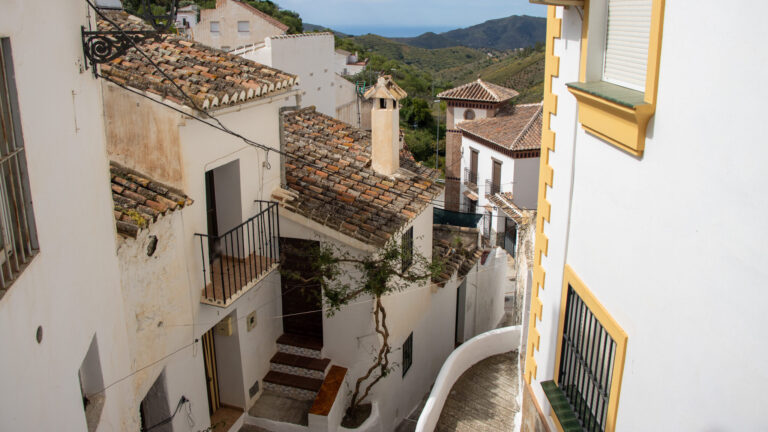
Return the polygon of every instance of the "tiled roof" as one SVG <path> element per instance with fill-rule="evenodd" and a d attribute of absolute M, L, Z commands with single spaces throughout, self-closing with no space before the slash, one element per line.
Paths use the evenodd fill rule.
<path fill-rule="evenodd" d="M 530 222 L 534 217 L 536 211 L 523 209 L 519 208 L 513 201 L 513 194 L 508 192 L 506 193 L 498 193 L 487 197 L 490 202 L 499 209 L 507 216 L 514 220 L 519 225 L 524 225 Z"/>
<path fill-rule="evenodd" d="M 517 91 L 504 87 L 477 79 L 477 80 L 452 89 L 447 90 L 438 94 L 437 97 L 441 99 L 448 99 L 497 103 L 511 99 L 519 94 Z"/>
<path fill-rule="evenodd" d="M 207 110 L 217 107 L 247 102 L 254 98 L 265 97 L 298 84 L 298 77 L 198 43 L 171 36 L 163 36 L 160 40 L 142 42 L 137 45 L 196 102 L 198 107 Z M 122 56 L 107 64 L 101 65 L 101 72 L 110 79 L 127 86 L 159 95 L 172 102 L 194 108 L 193 104 L 186 98 L 141 54 L 133 47 Z M 101 11 L 125 30 L 140 30 L 149 27 L 140 19 L 121 11 Z M 106 20 L 99 20 L 98 25 L 100 30 L 114 30 Z"/>
<path fill-rule="evenodd" d="M 364 94 L 365 99 L 376 98 L 383 98 L 399 100 L 407 96 L 407 93 L 395 83 L 391 76 L 387 75 L 384 75 L 379 77 L 375 85 L 371 86 Z"/>
<path fill-rule="evenodd" d="M 162 215 L 192 204 L 194 202 L 182 192 L 160 183 L 154 181 L 145 175 L 124 167 L 114 162 L 110 162 L 111 184 L 114 207 L 113 207 L 118 233 L 125 236 L 135 238 L 140 230 L 146 227 Z"/>
<path fill-rule="evenodd" d="M 269 15 L 250 5 L 242 1 L 238 0 L 234 0 L 235 3 L 245 8 L 254 14 L 258 16 L 281 30 L 286 31 L 289 29 L 289 26 L 283 23 Z"/>
<path fill-rule="evenodd" d="M 511 114 L 489 118 L 460 122 L 456 128 L 512 151 L 540 149 L 541 143 L 542 104 L 538 104 L 516 105 Z"/>
<path fill-rule="evenodd" d="M 287 112 L 284 117 L 285 151 L 291 155 L 285 161 L 287 187 L 291 193 L 290 197 L 276 193 L 272 196 L 287 210 L 303 216 L 367 244 L 380 246 L 426 208 L 443 189 L 434 180 L 438 173 L 418 164 L 401 151 L 401 168 L 392 178 L 376 173 L 371 166 L 371 136 L 369 132 L 357 129 L 336 119 L 317 112 L 313 106 L 296 111 Z"/>
<path fill-rule="evenodd" d="M 471 269 L 482 255 L 482 251 L 478 248 L 477 241 L 479 232 L 477 228 L 472 228 L 435 224 L 433 228 L 433 257 L 442 260 L 444 267 L 440 274 L 432 278 L 433 282 L 443 287 L 456 273 L 459 279 L 464 277 Z"/>

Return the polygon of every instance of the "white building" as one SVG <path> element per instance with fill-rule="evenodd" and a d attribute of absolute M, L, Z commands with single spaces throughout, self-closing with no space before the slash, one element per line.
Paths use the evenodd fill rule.
<path fill-rule="evenodd" d="M 358 52 L 352 53 L 342 49 L 335 49 L 335 56 L 336 72 L 341 76 L 356 75 L 364 70 L 367 64 L 367 60 L 360 60 Z"/>
<path fill-rule="evenodd" d="M 581 430 L 585 426 L 607 431 L 690 431 L 713 430 L 756 431 L 765 429 L 764 400 L 768 376 L 763 371 L 767 349 L 761 333 L 768 323 L 763 307 L 765 300 L 766 229 L 763 216 L 768 206 L 761 193 L 768 185 L 764 164 L 768 151 L 765 145 L 766 126 L 760 106 L 768 94 L 761 82 L 766 64 L 764 41 L 768 35 L 763 18 L 768 9 L 764 3 L 751 4 L 748 12 L 713 1 L 697 2 L 695 7 L 677 2 L 646 0 L 627 10 L 620 1 L 584 2 L 584 6 L 548 6 L 545 90 L 534 279 L 526 357 L 523 431 Z"/>
<path fill-rule="evenodd" d="M 93 430 L 93 423 L 85 418 L 103 417 L 102 430 L 125 430 L 119 419 L 127 399 L 120 381 L 130 372 L 115 243 L 112 203 L 107 183 L 109 166 L 104 149 L 103 119 L 99 82 L 84 67 L 81 27 L 93 26 L 86 3 L 77 1 L 46 2 L 3 0 L 0 18 L 0 101 L 2 196 L 0 202 L 3 245 L 0 255 L 0 342 L 3 348 L 0 357 L 0 430 Z M 52 18 L 41 25 L 41 12 Z M 90 396 L 90 403 L 84 407 L 84 392 Z M 57 49 L 49 49 L 53 40 Z"/>
<path fill-rule="evenodd" d="M 102 65 L 106 150 L 112 162 L 111 184 L 118 237 L 116 244 L 127 339 L 129 373 L 120 388 L 124 399 L 120 418 L 126 430 L 139 430 L 168 420 L 171 429 L 195 431 L 224 422 L 224 429 L 239 428 L 247 411 L 260 396 L 264 386 L 261 381 L 270 369 L 282 328 L 280 316 L 279 233 L 276 205 L 267 203 L 271 190 L 280 185 L 279 112 L 282 106 L 295 106 L 298 99 L 295 76 L 196 43 L 168 36 L 161 42 L 143 42 L 138 47 L 157 62 L 157 69 L 134 49 L 107 65 Z M 127 27 L 139 21 L 123 12 L 109 12 L 111 19 Z M 186 96 L 163 84 L 162 70 L 186 91 Z M 253 141 L 248 143 L 221 130 L 230 129 Z"/>
<path fill-rule="evenodd" d="M 201 9 L 200 14 L 200 22 L 190 29 L 191 38 L 206 45 L 226 51 L 230 51 L 239 47 L 261 42 L 267 37 L 285 34 L 289 27 L 265 13 L 240 0 L 216 0 L 216 9 Z"/>
<path fill-rule="evenodd" d="M 406 94 L 388 77 L 384 77 L 365 95 L 373 100 L 373 133 L 362 131 L 309 108 L 287 112 L 284 120 L 285 150 L 294 157 L 286 160 L 285 187 L 273 195 L 281 202 L 281 234 L 302 249 L 319 243 L 332 245 L 353 256 L 373 255 L 394 238 L 431 260 L 433 252 L 433 227 L 432 200 L 443 190 L 435 182 L 437 173 L 416 163 L 407 151 L 400 151 L 397 102 Z M 401 366 L 375 386 L 369 399 L 377 406 L 372 423 L 377 430 L 393 430 L 418 404 L 433 382 L 443 362 L 457 343 L 497 325 L 503 315 L 503 293 L 506 256 L 492 253 L 484 264 L 476 264 L 478 255 L 473 252 L 465 259 L 445 244 L 435 244 L 435 251 L 452 261 L 445 274 L 433 283 L 424 282 L 384 297 L 391 346 L 404 349 L 391 353 L 392 361 Z M 290 325 L 296 331 L 321 342 L 322 356 L 347 369 L 345 389 L 340 399 L 343 406 L 356 379 L 364 374 L 371 363 L 371 352 L 378 349 L 380 341 L 374 330 L 371 298 L 363 297 L 330 316 L 299 309 L 290 311 L 303 319 Z M 477 249 L 477 232 L 472 230 L 464 241 L 471 252 Z M 462 306 L 457 316 L 457 301 Z"/>

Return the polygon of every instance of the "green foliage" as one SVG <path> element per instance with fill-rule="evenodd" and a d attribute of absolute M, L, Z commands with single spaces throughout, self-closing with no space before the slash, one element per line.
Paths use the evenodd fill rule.
<path fill-rule="evenodd" d="M 515 49 L 532 45 L 544 39 L 546 28 L 546 19 L 541 17 L 521 16 L 511 16 L 504 18 L 490 20 L 471 27 L 449 31 L 441 34 L 427 33 L 411 38 L 398 38 L 399 41 L 413 46 L 431 49 L 452 46 L 462 46 L 478 48 L 489 48 L 499 50 Z"/>
<path fill-rule="evenodd" d="M 434 128 L 434 118 L 432 115 L 431 109 L 427 101 L 420 98 L 407 97 L 400 101 L 400 120 L 409 126 L 421 128 Z"/>

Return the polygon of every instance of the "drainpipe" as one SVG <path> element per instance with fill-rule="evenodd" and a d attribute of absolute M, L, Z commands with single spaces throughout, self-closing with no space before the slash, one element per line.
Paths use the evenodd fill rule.
<path fill-rule="evenodd" d="M 300 109 L 300 105 L 296 105 L 292 106 L 284 106 L 279 109 L 279 138 L 280 148 L 279 146 L 280 154 L 280 180 L 281 188 L 286 188 L 287 186 L 286 174 L 285 165 L 285 148 L 284 125 L 284 113 L 288 111 L 294 111 Z"/>

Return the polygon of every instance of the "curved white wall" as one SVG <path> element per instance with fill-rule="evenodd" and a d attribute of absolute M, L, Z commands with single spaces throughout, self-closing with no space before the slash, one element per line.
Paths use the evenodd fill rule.
<path fill-rule="evenodd" d="M 475 364 L 484 359 L 489 357 L 518 349 L 520 345 L 521 335 L 520 326 L 512 326 L 493 330 L 476 336 L 459 347 L 450 355 L 441 369 L 416 427 L 416 432 L 429 432 L 433 431 L 438 421 L 445 402 L 452 387 L 463 373 Z"/>

